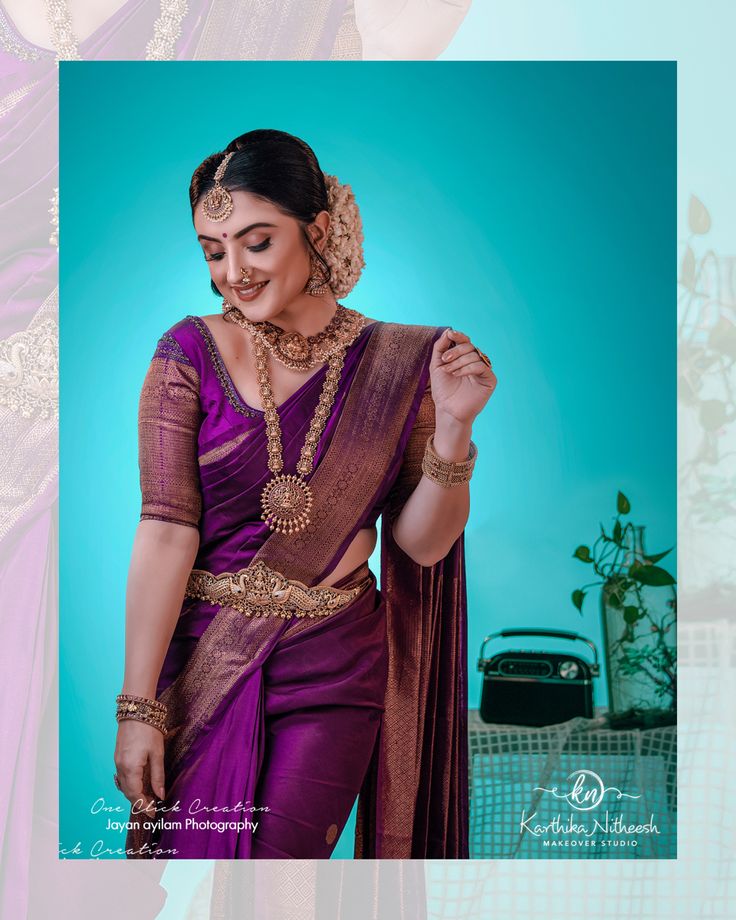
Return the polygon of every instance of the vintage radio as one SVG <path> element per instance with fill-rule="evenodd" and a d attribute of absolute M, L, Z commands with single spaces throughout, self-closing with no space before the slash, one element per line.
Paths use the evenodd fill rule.
<path fill-rule="evenodd" d="M 536 726 L 541 726 L 563 722 L 577 716 L 593 718 L 593 678 L 600 675 L 597 649 L 591 640 L 572 632 L 539 628 L 511 628 L 487 636 L 482 643 L 477 668 L 484 673 L 479 716 L 484 722 Z M 511 649 L 497 653 L 489 658 L 484 657 L 485 646 L 493 639 L 518 636 L 539 636 L 569 640 L 578 640 L 587 644 L 593 653 L 593 663 L 575 655 L 556 652 L 524 649 Z"/>

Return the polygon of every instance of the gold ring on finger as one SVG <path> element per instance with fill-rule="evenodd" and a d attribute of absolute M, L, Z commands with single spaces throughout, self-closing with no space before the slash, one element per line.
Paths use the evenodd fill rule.
<path fill-rule="evenodd" d="M 479 356 L 482 361 L 490 368 L 492 367 L 491 362 L 487 355 L 484 354 L 481 350 L 476 347 L 475 349 Z"/>

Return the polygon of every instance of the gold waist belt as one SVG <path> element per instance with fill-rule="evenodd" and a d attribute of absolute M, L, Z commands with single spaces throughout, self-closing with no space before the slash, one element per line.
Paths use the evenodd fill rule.
<path fill-rule="evenodd" d="M 194 569 L 190 572 L 185 595 L 211 603 L 235 608 L 247 616 L 314 617 L 325 616 L 349 603 L 370 583 L 370 576 L 348 590 L 329 586 L 311 587 L 299 581 L 289 579 L 260 561 L 235 573 L 227 572 L 216 576 L 206 570 Z"/>

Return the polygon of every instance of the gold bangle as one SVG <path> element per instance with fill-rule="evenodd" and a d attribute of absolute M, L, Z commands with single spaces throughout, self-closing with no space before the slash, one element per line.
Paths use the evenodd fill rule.
<path fill-rule="evenodd" d="M 162 734 L 167 735 L 166 721 L 168 709 L 165 704 L 157 700 L 129 694 L 118 694 L 116 701 L 117 706 L 116 717 L 117 721 L 128 720 L 135 720 L 147 723 L 158 729 Z"/>
<path fill-rule="evenodd" d="M 446 488 L 469 481 L 472 477 L 473 469 L 477 455 L 477 447 L 471 439 L 468 457 L 462 461 L 448 461 L 438 456 L 434 447 L 434 434 L 432 434 L 427 442 L 422 463 L 422 471 L 429 478 L 440 485 Z"/>

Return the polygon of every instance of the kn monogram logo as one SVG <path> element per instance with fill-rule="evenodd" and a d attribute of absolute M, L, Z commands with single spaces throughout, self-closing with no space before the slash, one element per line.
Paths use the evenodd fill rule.
<path fill-rule="evenodd" d="M 607 793 L 614 793 L 617 800 L 624 798 L 639 799 L 640 795 L 626 793 L 615 787 L 606 787 L 600 776 L 593 771 L 585 769 L 573 771 L 567 778 L 574 781 L 572 787 L 569 791 L 562 793 L 556 786 L 549 789 L 539 786 L 533 788 L 551 794 L 556 798 L 566 800 L 571 807 L 579 811 L 589 811 L 597 808 L 603 803 Z"/>

